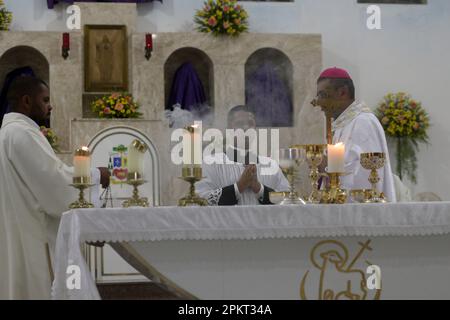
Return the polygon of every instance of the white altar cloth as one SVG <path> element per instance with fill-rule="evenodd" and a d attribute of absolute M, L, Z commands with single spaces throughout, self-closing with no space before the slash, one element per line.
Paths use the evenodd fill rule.
<path fill-rule="evenodd" d="M 428 203 L 366 204 L 286 206 L 244 206 L 222 207 L 194 207 L 182 208 L 178 207 L 91 209 L 73 210 L 65 213 L 62 218 L 58 234 L 55 261 L 55 279 L 52 290 L 53 299 L 100 299 L 95 283 L 83 257 L 80 245 L 86 241 L 127 242 L 148 241 L 153 242 L 158 241 L 227 240 L 285 239 L 320 237 L 348 237 L 429 236 L 446 235 L 450 233 L 450 203 L 446 202 Z M 70 288 L 66 285 L 70 274 L 70 266 L 75 266 L 80 268 L 81 289 Z"/>

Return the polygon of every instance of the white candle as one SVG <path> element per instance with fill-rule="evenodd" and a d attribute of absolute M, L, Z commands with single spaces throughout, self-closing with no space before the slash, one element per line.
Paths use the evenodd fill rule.
<path fill-rule="evenodd" d="M 128 157 L 127 155 L 128 160 L 127 165 L 129 174 L 130 173 L 137 173 L 141 175 L 143 174 L 144 168 L 143 170 L 144 164 L 144 155 L 146 150 L 146 146 L 142 143 L 136 140 L 132 142 L 128 148 Z"/>
<path fill-rule="evenodd" d="M 183 164 L 186 165 L 190 165 L 193 163 L 192 154 L 193 147 L 192 134 L 188 129 L 185 129 L 185 131 L 183 135 Z"/>
<path fill-rule="evenodd" d="M 328 145 L 328 172 L 341 173 L 345 172 L 344 171 L 344 164 L 345 146 L 343 143 L 339 143 L 335 145 Z"/>
<path fill-rule="evenodd" d="M 193 163 L 198 166 L 202 164 L 202 123 L 196 121 L 194 125 L 193 126 L 194 129 L 193 134 L 193 145 L 194 151 L 193 158 L 194 162 Z"/>
<path fill-rule="evenodd" d="M 88 148 L 86 147 L 82 147 L 75 152 L 75 155 L 73 160 L 74 170 L 74 177 L 89 177 L 91 176 L 90 171 L 91 167 L 90 160 L 90 153 Z"/>

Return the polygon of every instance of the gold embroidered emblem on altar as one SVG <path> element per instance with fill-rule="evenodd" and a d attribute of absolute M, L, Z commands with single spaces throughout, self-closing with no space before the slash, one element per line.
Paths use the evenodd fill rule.
<path fill-rule="evenodd" d="M 364 242 L 358 242 L 359 248 L 353 256 L 349 256 L 349 251 L 346 245 L 339 241 L 333 240 L 325 240 L 317 243 L 312 249 L 310 253 L 310 261 L 315 268 L 307 270 L 303 276 L 300 285 L 300 297 L 304 300 L 312 299 L 325 300 L 379 300 L 381 295 L 382 288 L 376 289 L 369 289 L 367 285 L 366 269 L 373 264 L 367 260 L 362 261 L 365 254 L 373 250 L 370 246 L 371 240 Z"/>

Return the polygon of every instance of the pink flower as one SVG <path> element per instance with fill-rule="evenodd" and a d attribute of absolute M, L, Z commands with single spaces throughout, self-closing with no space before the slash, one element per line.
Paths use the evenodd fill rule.
<path fill-rule="evenodd" d="M 233 8 L 237 11 L 241 10 L 241 6 L 239 5 L 237 5 Z"/>
<path fill-rule="evenodd" d="M 235 19 L 234 22 L 236 25 L 240 25 L 241 23 L 241 19 Z"/>
<path fill-rule="evenodd" d="M 204 10 L 205 11 L 207 12 L 211 10 L 211 6 L 207 5 L 205 5 Z"/>
<path fill-rule="evenodd" d="M 115 92 L 116 93 L 112 93 L 111 96 L 112 99 L 116 99 L 121 95 L 119 93 Z"/>
<path fill-rule="evenodd" d="M 215 17 L 211 17 L 210 19 L 209 17 L 208 24 L 209 25 L 213 27 L 217 25 L 217 21 Z"/>
<path fill-rule="evenodd" d="M 226 29 L 228 29 L 230 25 L 228 21 L 225 21 L 223 24 L 223 28 Z"/>
<path fill-rule="evenodd" d="M 123 104 L 119 103 L 115 105 L 114 109 L 120 112 L 122 110 L 123 110 L 124 107 Z"/>
<path fill-rule="evenodd" d="M 226 5 L 223 7 L 223 11 L 226 13 L 230 11 L 230 7 Z"/>
<path fill-rule="evenodd" d="M 420 128 L 420 124 L 416 122 L 413 126 L 414 131 L 415 130 L 418 130 Z"/>
<path fill-rule="evenodd" d="M 108 107 L 106 107 L 103 111 L 103 113 L 107 115 L 111 113 L 111 109 Z"/>

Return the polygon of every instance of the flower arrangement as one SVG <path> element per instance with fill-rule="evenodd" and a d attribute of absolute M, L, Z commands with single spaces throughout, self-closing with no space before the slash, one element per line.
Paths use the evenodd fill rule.
<path fill-rule="evenodd" d="M 57 135 L 55 134 L 53 130 L 44 126 L 40 126 L 40 130 L 42 133 L 46 138 L 51 146 L 55 152 L 59 152 L 58 139 Z"/>
<path fill-rule="evenodd" d="M 238 36 L 239 34 L 248 30 L 248 15 L 244 8 L 236 3 L 236 0 L 209 0 L 204 2 L 204 6 L 201 10 L 197 10 L 194 20 L 197 25 L 197 30 L 204 33 L 211 33 L 215 36 L 223 35 Z"/>
<path fill-rule="evenodd" d="M 428 137 L 427 130 L 430 125 L 430 121 L 429 116 L 420 103 L 412 99 L 410 95 L 402 92 L 396 94 L 390 93 L 385 96 L 376 111 L 376 113 L 388 137 L 397 139 L 397 148 L 396 153 L 397 165 L 396 170 L 401 180 L 405 174 L 413 183 L 416 183 L 416 176 L 415 172 L 417 168 L 417 162 L 416 153 L 419 149 L 419 143 L 428 143 Z"/>
<path fill-rule="evenodd" d="M 9 30 L 9 27 L 12 21 L 12 13 L 6 10 L 3 0 L 0 0 L 0 31 L 5 31 Z"/>
<path fill-rule="evenodd" d="M 137 111 L 139 107 L 138 103 L 135 102 L 130 94 L 126 93 L 112 93 L 111 95 L 100 98 L 96 100 L 91 103 L 91 108 L 93 112 L 97 114 L 101 118 L 138 118 L 143 115 Z"/>

